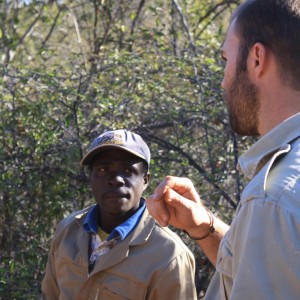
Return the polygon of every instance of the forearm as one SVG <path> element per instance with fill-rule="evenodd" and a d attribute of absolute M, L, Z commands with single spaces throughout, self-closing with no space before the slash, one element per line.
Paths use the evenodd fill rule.
<path fill-rule="evenodd" d="M 214 226 L 214 231 L 213 233 L 209 233 L 204 239 L 199 239 L 198 241 L 196 237 L 203 236 L 203 224 L 201 227 L 197 228 L 192 228 L 194 229 L 188 231 L 188 233 L 191 237 L 195 237 L 194 239 L 199 246 L 214 266 L 216 266 L 217 257 L 218 253 L 219 245 L 222 238 L 228 230 L 229 226 L 219 219 L 215 217 L 214 216 L 213 228 Z"/>

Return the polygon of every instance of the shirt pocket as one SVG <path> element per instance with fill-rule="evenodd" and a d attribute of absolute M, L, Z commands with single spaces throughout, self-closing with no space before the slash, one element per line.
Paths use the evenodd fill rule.
<path fill-rule="evenodd" d="M 220 249 L 219 247 L 219 252 L 217 262 L 217 271 L 226 276 L 232 278 L 232 257 L 233 257 L 230 245 L 228 242 L 228 240 L 224 237 L 221 242 Z"/>

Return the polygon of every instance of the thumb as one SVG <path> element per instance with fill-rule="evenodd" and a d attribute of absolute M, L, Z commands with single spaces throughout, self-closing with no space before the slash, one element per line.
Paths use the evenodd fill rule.
<path fill-rule="evenodd" d="M 168 189 L 165 194 L 165 200 L 167 204 L 177 210 L 179 210 L 183 212 L 186 210 L 190 210 L 194 208 L 197 202 L 194 201 L 189 199 L 182 196 L 178 193 L 171 189 Z"/>

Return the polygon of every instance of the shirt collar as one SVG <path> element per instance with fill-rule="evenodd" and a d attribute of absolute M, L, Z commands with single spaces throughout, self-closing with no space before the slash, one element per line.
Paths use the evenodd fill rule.
<path fill-rule="evenodd" d="M 108 237 L 107 240 L 110 240 L 118 236 L 119 236 L 120 240 L 122 240 L 126 238 L 129 233 L 133 230 L 138 223 L 146 207 L 144 198 L 141 198 L 140 205 L 139 209 L 129 218 L 124 222 L 115 228 Z M 86 217 L 83 224 L 84 229 L 88 232 L 91 233 L 97 234 L 98 232 L 98 227 L 100 216 L 99 206 L 95 205 L 89 212 Z"/>
<path fill-rule="evenodd" d="M 98 221 L 100 218 L 99 206 L 98 205 L 94 205 L 94 206 L 88 213 L 84 221 L 83 226 L 84 228 L 87 232 L 96 234 L 98 231 Z"/>
<path fill-rule="evenodd" d="M 279 150 L 287 144 L 299 137 L 300 137 L 300 113 L 299 113 L 287 119 L 283 122 L 275 127 L 265 135 L 263 136 L 251 147 L 240 157 L 239 162 L 239 167 L 247 178 L 251 180 L 254 177 L 262 163 L 267 160 L 266 158 L 271 156 L 271 155 Z"/>

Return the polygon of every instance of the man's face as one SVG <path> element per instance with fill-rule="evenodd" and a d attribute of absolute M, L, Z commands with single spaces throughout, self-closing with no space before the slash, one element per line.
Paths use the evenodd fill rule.
<path fill-rule="evenodd" d="M 260 104 L 257 87 L 251 81 L 248 75 L 247 68 L 247 59 L 241 57 L 239 49 L 240 45 L 239 39 L 234 30 L 234 21 L 229 28 L 222 50 L 222 55 L 226 63 L 223 80 L 221 84 L 224 90 L 224 98 L 228 111 L 230 124 L 233 130 L 237 133 L 243 135 L 254 136 L 259 135 L 258 129 L 259 121 L 259 114 Z"/>
<path fill-rule="evenodd" d="M 91 175 L 90 176 L 92 191 L 96 201 L 99 205 L 101 209 L 101 214 L 107 216 L 130 216 L 138 209 L 141 197 L 148 184 L 149 176 L 145 172 L 142 160 L 126 151 L 117 149 L 109 149 L 102 152 L 96 156 L 93 162 Z"/>

